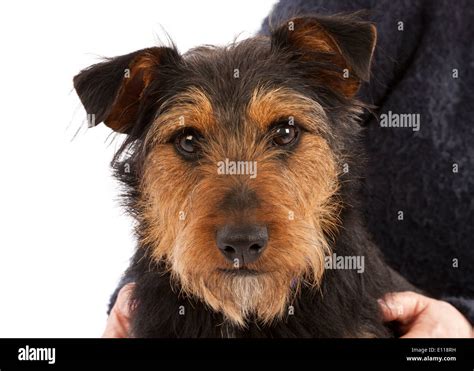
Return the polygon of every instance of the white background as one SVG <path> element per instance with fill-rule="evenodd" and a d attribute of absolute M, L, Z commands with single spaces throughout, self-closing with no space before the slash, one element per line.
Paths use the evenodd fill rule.
<path fill-rule="evenodd" d="M 249 36 L 258 30 L 264 17 L 268 14 L 275 0 L 199 1 L 158 0 L 148 1 L 82 1 L 16 1 L 3 4 L 0 16 L 0 121 L 0 337 L 96 337 L 101 335 L 105 324 L 107 302 L 133 252 L 132 220 L 125 216 L 117 201 L 118 189 L 109 169 L 109 163 L 120 139 L 112 140 L 111 131 L 103 125 L 87 130 L 82 125 L 85 114 L 72 88 L 72 77 L 82 69 L 98 61 L 100 56 L 116 56 L 158 44 L 158 36 L 166 41 L 162 26 L 177 44 L 181 52 L 203 43 L 225 44 L 241 33 L 240 38 Z"/>

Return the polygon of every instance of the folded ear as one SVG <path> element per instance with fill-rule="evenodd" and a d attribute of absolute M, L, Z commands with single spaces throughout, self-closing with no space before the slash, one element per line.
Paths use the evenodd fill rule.
<path fill-rule="evenodd" d="M 176 50 L 168 47 L 155 47 L 141 50 L 125 55 L 109 59 L 101 63 L 93 65 L 81 71 L 73 80 L 75 89 L 86 111 L 94 119 L 88 121 L 94 125 L 104 122 L 108 126 L 119 133 L 129 133 L 137 121 L 148 87 L 153 80 L 159 78 L 160 72 L 160 67 L 177 60 L 179 56 Z"/>
<path fill-rule="evenodd" d="M 362 81 L 368 81 L 370 76 L 370 68 L 372 57 L 376 42 L 376 28 L 372 23 L 360 20 L 356 15 L 346 15 L 303 17 L 291 19 L 288 23 L 276 29 L 271 35 L 272 47 L 292 52 L 294 57 L 299 58 L 303 64 L 302 68 L 307 68 L 309 72 L 314 74 L 311 78 L 318 79 L 346 97 L 351 97 L 355 95 Z"/>

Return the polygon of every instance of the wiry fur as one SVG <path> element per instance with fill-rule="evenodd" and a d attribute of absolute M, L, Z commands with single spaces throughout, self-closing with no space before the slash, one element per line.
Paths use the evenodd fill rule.
<path fill-rule="evenodd" d="M 103 120 L 129 136 L 115 161 L 116 175 L 126 187 L 125 197 L 130 211 L 136 218 L 139 247 L 126 276 L 136 282 L 131 334 L 140 337 L 248 336 L 325 337 L 387 336 L 389 332 L 382 323 L 376 301 L 386 292 L 404 288 L 381 259 L 365 230 L 358 212 L 359 186 L 363 156 L 359 143 L 360 128 L 357 120 L 363 106 L 353 95 L 360 82 L 366 78 L 375 36 L 371 25 L 351 17 L 313 18 L 295 20 L 297 33 L 289 34 L 282 25 L 271 38 L 256 37 L 223 48 L 200 47 L 181 57 L 174 49 L 152 50 L 157 62 L 149 71 L 150 51 L 145 52 L 147 64 L 134 56 L 130 60 L 131 78 L 121 86 L 113 107 L 102 112 L 114 112 Z M 255 276 L 236 276 L 218 271 L 230 266 L 215 245 L 216 228 L 227 223 L 239 224 L 245 222 L 265 224 L 269 231 L 268 247 L 259 259 L 247 267 L 261 273 Z M 190 161 L 180 157 L 171 139 L 182 130 L 183 124 L 200 130 L 204 137 L 200 160 Z M 299 142 L 290 151 L 272 147 L 270 129 L 274 123 L 291 117 L 303 130 Z M 339 255 L 363 255 L 366 263 L 364 275 L 350 270 L 324 270 L 324 258 L 334 251 Z M 254 180 L 245 175 L 217 176 L 216 163 L 227 158 L 233 160 L 257 161 L 258 175 Z M 81 73 L 76 79 L 76 87 L 89 85 Z M 89 97 L 82 101 L 95 109 L 100 104 Z M 126 121 L 120 127 L 120 104 L 126 112 Z M 352 72 L 347 82 L 341 76 L 345 67 Z M 236 67 L 239 71 L 239 78 L 232 77 Z M 140 94 L 129 94 L 130 86 Z M 351 170 L 346 173 L 341 170 L 346 166 Z M 345 37 L 353 44 L 345 45 Z"/>

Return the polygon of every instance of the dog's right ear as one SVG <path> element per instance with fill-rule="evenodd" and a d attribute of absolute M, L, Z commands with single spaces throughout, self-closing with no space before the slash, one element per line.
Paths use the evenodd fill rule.
<path fill-rule="evenodd" d="M 88 115 L 89 125 L 95 125 L 103 122 L 115 131 L 122 133 L 129 133 L 139 117 L 140 110 L 146 99 L 147 88 L 152 81 L 160 78 L 160 68 L 178 62 L 180 57 L 176 49 L 167 47 L 153 47 L 110 59 L 83 70 L 73 79 L 75 89 Z"/>

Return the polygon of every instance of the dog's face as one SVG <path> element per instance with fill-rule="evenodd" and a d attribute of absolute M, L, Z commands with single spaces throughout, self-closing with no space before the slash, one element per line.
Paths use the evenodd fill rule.
<path fill-rule="evenodd" d="M 353 99 L 361 80 L 367 79 L 376 33 L 372 25 L 349 18 L 297 18 L 276 29 L 270 37 L 256 37 L 224 48 L 200 47 L 181 56 L 172 48 L 153 48 L 139 51 L 92 67 L 75 77 L 75 86 L 88 112 L 117 131 L 128 133 L 131 154 L 121 163 L 133 168 L 133 212 L 139 223 L 138 231 L 142 246 L 148 248 L 156 261 L 165 261 L 175 279 L 185 293 L 196 296 L 237 324 L 243 325 L 250 316 L 267 323 L 286 312 L 287 305 L 302 283 L 317 285 L 322 277 L 325 257 L 330 251 L 330 240 L 337 232 L 342 204 L 339 193 L 345 144 L 356 130 L 352 127 L 359 111 Z"/>

